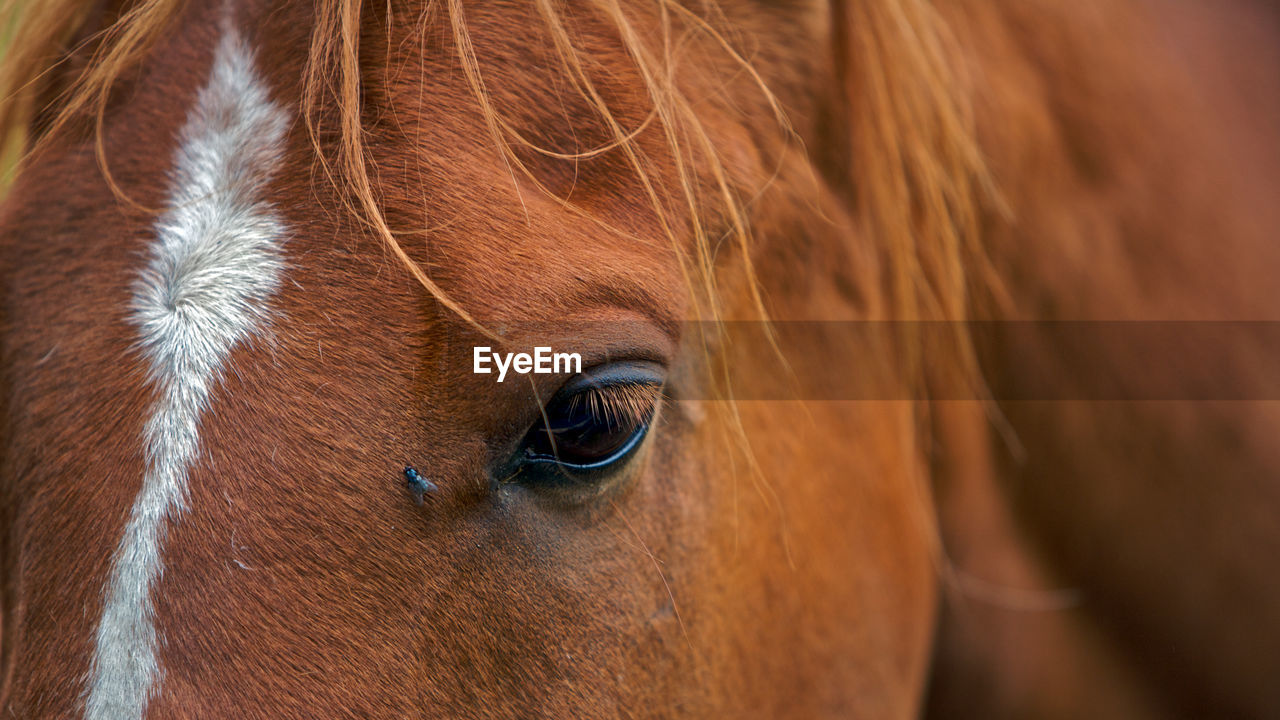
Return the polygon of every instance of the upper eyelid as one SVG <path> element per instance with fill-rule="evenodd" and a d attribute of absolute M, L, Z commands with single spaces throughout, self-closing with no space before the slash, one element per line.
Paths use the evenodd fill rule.
<path fill-rule="evenodd" d="M 594 386 L 603 386 L 650 383 L 662 385 L 666 382 L 667 370 L 664 364 L 646 360 L 622 360 L 589 366 L 582 372 L 570 378 L 561 385 L 551 397 L 551 401 Z"/>

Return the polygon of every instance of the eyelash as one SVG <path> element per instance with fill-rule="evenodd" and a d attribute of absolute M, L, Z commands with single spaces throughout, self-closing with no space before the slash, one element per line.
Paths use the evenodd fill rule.
<path fill-rule="evenodd" d="M 624 421 L 633 422 L 647 422 L 662 398 L 662 386 L 651 383 L 629 383 L 597 387 L 592 387 L 571 396 L 569 403 L 569 410 L 575 410 L 583 404 L 588 405 L 587 410 L 597 417 L 613 424 L 620 424 Z"/>

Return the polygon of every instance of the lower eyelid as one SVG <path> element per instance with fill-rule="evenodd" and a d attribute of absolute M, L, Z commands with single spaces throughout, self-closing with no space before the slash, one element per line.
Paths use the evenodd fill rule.
<path fill-rule="evenodd" d="M 548 470 L 571 474 L 581 473 L 585 475 L 608 472 L 614 465 L 620 468 L 630 464 L 630 460 L 645 443 L 652 427 L 649 423 L 644 423 L 636 428 L 629 436 L 625 444 L 607 458 L 598 462 L 589 464 L 578 464 L 566 462 L 561 459 L 549 456 L 536 456 L 530 459 L 533 464 L 547 466 Z M 570 476 L 569 480 L 576 479 Z M 580 478 L 585 481 L 589 478 Z"/>

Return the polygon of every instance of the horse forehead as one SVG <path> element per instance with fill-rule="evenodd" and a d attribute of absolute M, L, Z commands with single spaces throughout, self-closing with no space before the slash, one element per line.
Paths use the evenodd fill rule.
<path fill-rule="evenodd" d="M 500 310 L 500 320 L 517 320 L 531 308 L 566 309 L 597 300 L 679 314 L 685 293 L 674 245 L 620 150 L 567 161 L 512 143 L 518 164 L 502 154 L 459 64 L 446 19 L 436 15 L 423 16 L 409 3 L 393 6 L 393 17 L 373 17 L 392 10 L 371 7 L 371 21 L 388 23 L 387 31 L 361 36 L 361 92 L 368 122 L 366 147 L 379 204 L 400 244 L 438 283 L 468 306 Z M 588 151 L 611 141 L 595 109 L 570 83 L 548 40 L 533 29 L 544 25 L 534 8 L 468 9 L 468 28 L 495 111 L 521 139 L 561 154 Z M 300 274 L 318 253 L 345 252 L 350 224 L 322 206 L 343 207 L 343 195 L 314 164 L 314 148 L 301 121 L 294 128 L 281 180 L 272 186 L 270 199 L 298 226 L 290 243 L 291 266 Z M 236 9 L 237 25 L 260 59 L 260 67 L 275 99 L 300 110 L 303 98 L 299 88 L 314 10 L 298 5 L 269 9 L 248 1 Z M 607 71 L 594 78 L 624 129 L 642 125 L 650 108 L 644 87 L 617 41 L 603 33 L 585 33 L 584 47 Z M 386 292 L 388 282 L 404 282 L 401 274 L 370 271 L 362 281 L 348 268 L 324 266 L 323 273 L 342 273 L 341 282 L 363 284 L 368 292 Z M 373 233 L 363 232 L 359 252 L 373 265 L 392 257 Z M 658 157 L 665 148 L 646 136 L 648 155 Z M 337 119 L 322 108 L 321 128 L 333 127 Z"/>
<path fill-rule="evenodd" d="M 443 134 L 383 144 L 372 151 L 379 168 L 380 199 L 390 227 L 411 258 L 467 307 L 500 310 L 498 320 L 515 320 L 535 309 L 566 311 L 589 303 L 615 305 L 679 315 L 686 301 L 687 288 L 680 273 L 679 256 L 685 239 L 668 231 L 633 178 L 609 158 L 588 169 L 572 162 L 532 163 L 523 170 L 503 161 L 489 136 L 482 132 L 462 143 L 451 143 Z M 468 123 L 472 118 L 465 109 L 437 107 L 431 112 L 447 114 L 439 123 Z M 571 175 L 594 173 L 595 192 L 578 192 Z M 381 247 L 368 250 L 382 256 Z"/>
<path fill-rule="evenodd" d="M 503 248 L 535 253 L 545 244 L 607 259 L 616 255 L 659 255 L 667 249 L 650 241 L 663 235 L 662 223 L 626 151 L 616 148 L 618 131 L 633 137 L 633 148 L 642 155 L 651 181 L 677 192 L 670 148 L 652 116 L 655 106 L 644 81 L 618 41 L 604 33 L 583 33 L 579 49 L 590 66 L 591 92 L 601 95 L 611 117 L 607 121 L 587 91 L 576 85 L 571 68 L 559 57 L 542 28 L 546 22 L 531 8 L 504 7 L 501 11 L 467 11 L 467 24 L 485 97 L 482 101 L 460 66 L 459 52 L 451 42 L 425 42 L 449 30 L 420 22 L 417 14 L 392 18 L 387 35 L 371 39 L 370 57 L 379 58 L 360 73 L 367 114 L 381 119 L 372 126 L 368 146 L 389 215 L 413 230 L 435 228 L 431 242 L 440 245 L 458 244 L 463 262 L 469 248 L 483 254 L 497 235 Z"/>

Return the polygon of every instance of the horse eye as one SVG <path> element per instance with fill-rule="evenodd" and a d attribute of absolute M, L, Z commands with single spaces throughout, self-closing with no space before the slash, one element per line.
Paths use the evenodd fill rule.
<path fill-rule="evenodd" d="M 535 471 L 534 477 L 554 472 L 547 480 L 583 479 L 622 467 L 643 442 L 657 409 L 662 389 L 662 374 L 657 368 L 647 363 L 617 363 L 588 371 L 569 381 L 543 408 L 542 417 L 526 436 L 523 447 L 523 465 Z"/>

